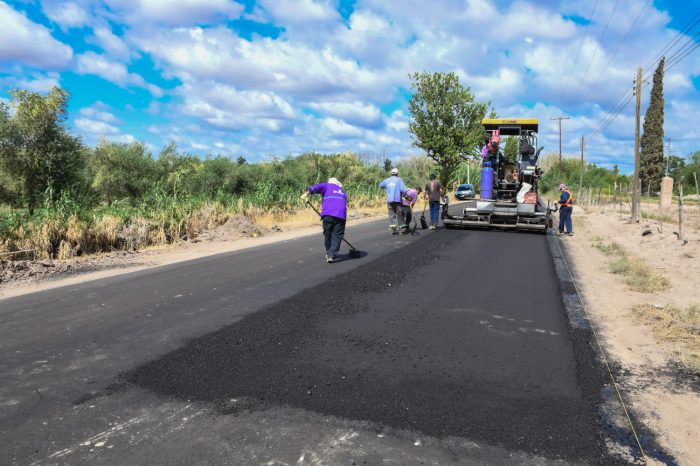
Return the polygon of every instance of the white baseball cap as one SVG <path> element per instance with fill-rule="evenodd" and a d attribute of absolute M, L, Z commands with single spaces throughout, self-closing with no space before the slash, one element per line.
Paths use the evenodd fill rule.
<path fill-rule="evenodd" d="M 391 175 L 398 175 L 398 169 L 396 168 L 392 168 L 391 173 Z"/>

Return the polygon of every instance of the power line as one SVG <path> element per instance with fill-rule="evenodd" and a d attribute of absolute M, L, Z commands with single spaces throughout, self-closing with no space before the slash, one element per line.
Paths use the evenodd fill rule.
<path fill-rule="evenodd" d="M 700 43 L 695 42 L 695 39 L 700 36 L 700 32 L 697 32 L 691 36 L 695 27 L 700 23 L 700 11 L 697 11 L 685 25 L 662 49 L 655 57 L 652 61 L 648 63 L 643 72 L 644 76 L 639 91 L 636 86 L 627 89 L 614 105 L 613 110 L 602 119 L 585 137 L 591 139 L 600 136 L 627 107 L 637 92 L 642 92 L 649 84 L 649 80 L 654 72 L 653 68 L 660 58 L 666 55 L 685 37 L 685 42 L 679 47 L 666 59 L 664 69 L 665 72 L 669 71 L 699 47 Z M 648 4 L 648 1 L 638 15 L 633 24 L 634 25 Z M 625 40 L 632 28 L 631 26 L 622 42 Z M 619 50 L 620 44 L 615 53 Z"/>
<path fill-rule="evenodd" d="M 590 59 L 586 68 L 582 74 L 574 91 L 574 94 L 578 89 L 580 85 L 583 80 L 583 78 L 587 73 L 596 55 L 599 48 L 599 44 L 603 41 L 604 38 L 610 23 L 614 15 L 620 0 L 616 0 L 616 2 L 598 42 L 596 43 L 596 47 Z"/>
<path fill-rule="evenodd" d="M 690 51 L 694 50 L 697 46 L 698 42 L 695 42 L 694 38 L 700 37 L 700 31 L 693 36 L 688 39 L 685 44 L 681 47 L 672 55 L 667 59 L 667 63 L 672 63 L 674 64 L 680 61 L 687 56 Z M 682 56 L 678 57 L 679 54 L 682 54 Z M 690 50 L 683 50 L 687 48 Z"/>
<path fill-rule="evenodd" d="M 698 43 L 697 43 L 681 57 L 673 63 L 669 65 L 665 68 L 665 72 L 671 69 L 680 62 L 686 57 L 700 46 L 700 42 Z"/>
<path fill-rule="evenodd" d="M 700 21 L 700 9 L 686 24 L 681 30 L 676 33 L 676 34 L 663 49 L 663 50 L 654 57 L 645 67 L 647 69 L 654 65 L 662 56 L 666 55 L 669 50 L 688 32 L 696 26 Z"/>
<path fill-rule="evenodd" d="M 578 50 L 575 59 L 564 87 L 564 91 L 567 89 L 570 80 L 572 76 L 582 49 L 584 43 L 587 36 L 590 25 L 592 22 L 595 11 L 597 7 L 598 0 L 596 0 L 592 11 L 585 29 L 584 35 L 582 39 Z M 564 92 L 565 96 L 566 92 Z"/>
<path fill-rule="evenodd" d="M 647 0 L 647 2 L 643 6 L 626 32 L 624 36 L 613 53 L 610 58 L 594 81 L 595 82 L 599 81 L 603 74 L 608 68 L 612 61 L 615 57 L 620 49 L 627 39 L 630 33 L 643 13 L 651 2 L 651 0 Z M 585 102 L 594 87 L 592 85 L 588 87 L 588 91 L 585 95 L 581 100 Z"/>

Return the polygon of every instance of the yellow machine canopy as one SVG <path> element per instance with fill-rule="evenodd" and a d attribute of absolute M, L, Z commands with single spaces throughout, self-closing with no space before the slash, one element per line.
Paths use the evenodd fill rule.
<path fill-rule="evenodd" d="M 534 118 L 486 118 L 481 121 L 486 131 L 499 130 L 500 135 L 507 136 L 517 136 L 524 132 L 526 133 L 533 132 L 538 133 L 538 119 Z"/>

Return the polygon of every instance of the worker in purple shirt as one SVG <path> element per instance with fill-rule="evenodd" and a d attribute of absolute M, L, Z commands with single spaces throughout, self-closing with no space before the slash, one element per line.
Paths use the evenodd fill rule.
<path fill-rule="evenodd" d="M 318 194 L 322 195 L 322 203 L 321 216 L 325 241 L 326 257 L 326 263 L 332 263 L 336 261 L 345 230 L 347 209 L 347 196 L 340 182 L 335 178 L 331 178 L 325 183 L 321 183 L 310 187 L 302 194 L 302 198 L 306 199 L 309 194 Z"/>
<path fill-rule="evenodd" d="M 408 233 L 410 229 L 410 225 L 413 218 L 413 213 L 412 209 L 418 198 L 418 196 L 422 191 L 421 187 L 416 187 L 407 189 L 406 194 L 402 198 L 402 205 L 406 226 L 402 231 L 403 234 Z"/>

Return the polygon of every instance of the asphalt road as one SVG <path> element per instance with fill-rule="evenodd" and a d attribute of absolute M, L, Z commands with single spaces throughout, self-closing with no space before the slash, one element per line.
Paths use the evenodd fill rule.
<path fill-rule="evenodd" d="M 348 228 L 347 238 L 367 255 L 326 265 L 320 235 L 201 259 L 0 301 L 0 464 L 412 464 L 625 464 L 628 457 L 612 452 L 601 414 L 607 382 L 584 327 L 569 324 L 545 235 L 452 230 L 422 231 L 416 236 L 391 236 L 382 221 Z M 624 440 L 615 449 L 625 452 Z"/>

